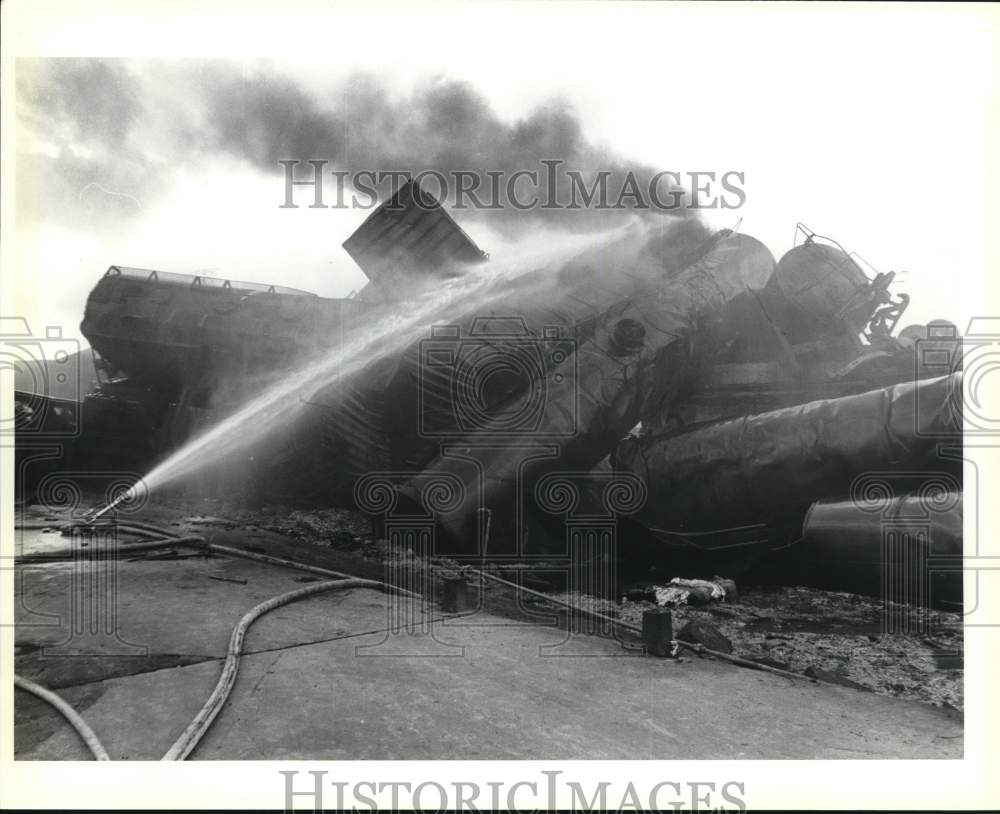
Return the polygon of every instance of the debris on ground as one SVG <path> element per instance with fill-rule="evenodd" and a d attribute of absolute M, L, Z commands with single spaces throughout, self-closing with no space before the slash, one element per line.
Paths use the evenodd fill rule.
<path fill-rule="evenodd" d="M 759 664 L 802 674 L 813 673 L 820 680 L 849 686 L 847 682 L 872 692 L 958 710 L 963 708 L 963 620 L 959 612 L 910 608 L 911 632 L 883 633 L 883 621 L 887 612 L 898 619 L 900 606 L 884 607 L 881 598 L 804 587 L 741 586 L 737 601 L 698 606 L 683 603 L 671 608 L 677 631 L 693 618 L 712 623 L 733 645 L 733 654 Z M 634 599 L 645 591 L 629 587 L 620 603 L 575 593 L 553 594 L 560 600 L 640 626 L 644 612 L 659 606 L 648 598 Z"/>
<path fill-rule="evenodd" d="M 719 579 L 712 581 L 697 579 L 686 579 L 674 577 L 667 586 L 654 586 L 652 590 L 656 604 L 662 607 L 675 606 L 683 604 L 694 605 L 705 605 L 715 601 L 724 601 L 727 597 L 727 590 Z M 725 580 L 731 587 L 735 595 L 735 584 L 730 580 Z"/>
<path fill-rule="evenodd" d="M 485 570 L 580 608 L 612 616 L 638 628 L 644 612 L 661 607 L 662 591 L 669 588 L 688 597 L 670 606 L 677 632 L 694 620 L 711 624 L 732 646 L 734 655 L 749 661 L 887 695 L 959 710 L 963 707 L 963 632 L 961 612 L 884 606 L 880 598 L 802 587 L 737 585 L 732 579 L 715 576 L 711 580 L 675 579 L 668 583 L 627 584 L 620 601 L 563 591 L 537 575 L 545 570 L 538 564 L 519 564 L 503 566 L 485 565 Z M 251 510 L 240 504 L 215 501 L 210 515 L 200 511 L 196 516 L 203 523 L 191 523 L 192 531 L 206 528 L 205 520 L 227 523 L 245 530 L 247 538 L 263 537 L 262 532 L 272 532 L 308 545 L 336 549 L 385 566 L 399 557 L 385 539 L 378 538 L 367 515 L 346 509 L 308 511 L 274 506 Z M 160 499 L 157 523 L 171 525 L 171 516 L 192 518 L 192 502 Z M 431 569 L 436 581 L 450 571 L 461 573 L 461 564 L 437 559 L 432 566 L 412 557 L 406 567 Z M 486 580 L 481 583 L 470 576 L 470 588 L 493 594 L 513 590 Z M 886 615 L 909 620 L 902 632 L 884 633 Z M 523 604 L 545 603 L 542 599 L 522 596 Z M 245 545 L 247 549 L 267 553 L 263 546 Z M 696 586 L 699 594 L 693 603 L 689 599 Z M 710 598 L 721 591 L 725 598 Z M 720 649 L 704 641 L 706 648 Z M 707 594 L 708 602 L 697 604 Z"/>
<path fill-rule="evenodd" d="M 711 650 L 729 654 L 734 652 L 733 643 L 714 625 L 709 622 L 697 619 L 691 619 L 676 634 L 678 640 L 695 644 L 700 644 Z"/>
<path fill-rule="evenodd" d="M 705 606 L 680 605 L 673 611 L 678 630 L 691 618 L 712 622 L 733 644 L 735 655 L 764 665 L 805 674 L 822 680 L 953 709 L 963 708 L 963 638 L 962 615 L 957 612 L 896 606 L 885 607 L 880 598 L 804 587 L 741 587 L 738 602 Z M 656 604 L 626 600 L 617 606 L 618 617 L 631 623 L 641 619 L 643 612 Z M 909 619 L 909 632 L 884 633 L 884 620 L 887 615 Z"/>
<path fill-rule="evenodd" d="M 736 584 L 734 580 L 716 576 L 712 578 L 712 582 L 720 587 L 724 592 L 724 601 L 731 603 L 739 602 L 739 596 Z"/>

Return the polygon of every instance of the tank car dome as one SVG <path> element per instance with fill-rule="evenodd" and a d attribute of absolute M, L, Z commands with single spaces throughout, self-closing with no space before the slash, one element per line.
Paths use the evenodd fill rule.
<path fill-rule="evenodd" d="M 851 300 L 869 287 L 869 280 L 856 263 L 844 252 L 836 247 L 812 242 L 808 242 L 790 250 L 779 261 L 768 287 L 778 289 L 789 302 L 799 307 L 804 313 L 824 321 L 834 320 Z"/>
<path fill-rule="evenodd" d="M 740 268 L 740 275 L 750 289 L 763 289 L 773 276 L 776 266 L 773 254 L 762 242 L 749 235 L 741 233 L 731 233 L 721 238 L 714 248 L 720 257 L 731 254 L 735 255 Z"/>

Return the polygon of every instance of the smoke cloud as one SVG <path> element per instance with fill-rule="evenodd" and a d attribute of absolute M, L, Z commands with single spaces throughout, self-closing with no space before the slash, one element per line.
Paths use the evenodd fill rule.
<path fill-rule="evenodd" d="M 265 69 L 244 70 L 226 62 L 167 63 L 85 59 L 19 60 L 17 67 L 19 130 L 28 135 L 18 161 L 19 204 L 28 217 L 111 220 L 134 215 L 163 188 L 177 166 L 224 159 L 246 162 L 275 178 L 275 206 L 283 199 L 284 169 L 280 160 L 327 160 L 328 170 L 359 171 L 438 172 L 450 177 L 457 172 L 512 174 L 522 170 L 544 172 L 543 160 L 561 160 L 555 179 L 556 201 L 570 200 L 569 171 L 578 172 L 589 189 L 598 172 L 608 172 L 607 186 L 613 203 L 630 175 L 646 190 L 659 169 L 628 162 L 588 140 L 576 114 L 567 102 L 555 99 L 514 122 L 505 122 L 469 84 L 451 80 L 427 81 L 400 95 L 369 74 L 355 75 L 325 89 L 306 88 L 293 79 Z M 508 235 L 543 224 L 577 233 L 605 229 L 630 216 L 664 212 L 642 208 L 633 196 L 624 196 L 621 210 L 574 209 L 468 209 L 464 217 L 485 219 L 490 226 Z M 669 196 L 670 183 L 660 180 L 660 197 Z M 388 194 L 389 181 L 376 186 L 381 198 Z M 303 163 L 297 175 L 311 178 L 311 168 Z M 687 216 L 690 211 L 678 207 L 671 214 Z M 478 197 L 490 198 L 484 186 Z"/>

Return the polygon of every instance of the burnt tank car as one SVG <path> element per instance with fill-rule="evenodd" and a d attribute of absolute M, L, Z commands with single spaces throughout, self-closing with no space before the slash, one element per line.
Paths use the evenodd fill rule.
<path fill-rule="evenodd" d="M 335 347 L 366 307 L 353 299 L 327 299 L 297 289 L 112 265 L 88 296 L 81 331 L 94 350 L 99 387 L 83 399 L 84 446 L 125 447 L 134 452 L 132 464 L 142 467 L 184 441 L 193 432 L 234 409 L 275 376 Z M 125 443 L 123 435 L 135 436 Z"/>
<path fill-rule="evenodd" d="M 666 484 L 649 466 L 672 470 L 670 449 L 687 449 L 686 465 L 701 479 L 717 477 L 716 465 L 697 451 L 724 449 L 724 461 L 760 457 L 746 445 L 768 441 L 732 433 L 733 421 L 750 416 L 775 437 L 809 432 L 810 420 L 827 408 L 788 408 L 868 394 L 943 371 L 922 369 L 917 348 L 926 339 L 957 353 L 958 337 L 940 335 L 939 326 L 912 326 L 893 336 L 908 299 L 889 292 L 895 275 L 872 273 L 843 247 L 799 225 L 802 241 L 777 261 L 759 240 L 727 230 L 711 235 L 694 221 L 676 221 L 666 229 L 638 230 L 550 269 L 492 285 L 488 306 L 474 298 L 438 316 L 453 333 L 435 335 L 374 359 L 356 374 L 311 394 L 307 413 L 296 428 L 277 428 L 257 452 L 263 495 L 296 493 L 314 503 L 342 503 L 370 472 L 395 471 L 399 498 L 419 507 L 428 477 L 457 483 L 466 497 L 435 518 L 456 553 L 520 556 L 528 537 L 544 550 L 565 524 L 532 491 L 556 470 L 599 479 L 638 473 Z M 407 298 L 488 258 L 437 203 L 411 182 L 375 211 L 343 245 L 371 280 L 358 297 L 332 300 L 294 289 L 112 266 L 89 295 L 81 328 L 94 349 L 101 384 L 84 401 L 83 439 L 109 439 L 131 421 L 132 449 L 148 462 L 236 407 L 286 371 L 330 353 L 356 329 L 404 307 Z M 635 541 L 697 528 L 700 543 L 714 539 L 710 510 L 687 511 L 669 496 L 619 513 Z M 836 482 L 814 484 L 781 519 L 782 535 L 797 525 L 814 499 L 840 498 L 851 473 L 839 467 Z M 862 457 L 866 466 L 892 466 L 891 454 L 876 445 Z M 549 444 L 557 452 L 524 465 L 521 448 Z M 755 503 L 736 497 L 734 517 Z M 430 349 L 451 363 L 429 364 Z M 777 493 L 784 474 L 772 472 Z M 584 488 L 581 506 L 595 498 Z M 289 465 L 277 476 L 275 459 Z"/>
<path fill-rule="evenodd" d="M 91 292 L 86 303 L 81 331 L 99 355 L 101 368 L 109 378 L 126 378 L 130 384 L 163 394 L 172 401 L 191 388 L 198 391 L 197 404 L 207 404 L 210 393 L 225 387 L 238 387 L 246 381 L 315 356 L 338 342 L 351 322 L 365 307 L 352 299 L 327 299 L 297 289 L 232 281 L 209 277 L 112 266 Z"/>

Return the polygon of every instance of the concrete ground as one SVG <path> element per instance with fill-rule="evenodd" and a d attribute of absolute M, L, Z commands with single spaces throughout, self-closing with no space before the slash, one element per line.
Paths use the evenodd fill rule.
<path fill-rule="evenodd" d="M 455 617 L 364 588 L 321 594 L 274 610 L 250 628 L 236 685 L 228 703 L 191 759 L 646 759 L 961 758 L 962 716 L 951 711 L 842 687 L 798 681 L 710 660 L 648 658 L 610 639 L 566 633 L 549 617 L 485 612 Z M 175 560 L 154 552 L 118 562 L 112 582 L 102 582 L 102 568 L 70 562 L 19 565 L 17 576 L 17 671 L 56 691 L 86 718 L 114 759 L 158 760 L 197 712 L 217 681 L 233 624 L 257 603 L 317 579 L 301 571 L 181 549 Z M 20 691 L 16 693 L 15 748 L 18 760 L 89 760 L 89 753 L 64 720 L 45 703 Z M 65 545 L 68 540 L 53 532 L 23 532 L 24 551 Z M 412 621 L 409 629 L 387 634 L 390 621 Z M 94 597 L 113 597 L 106 605 L 93 605 Z"/>

